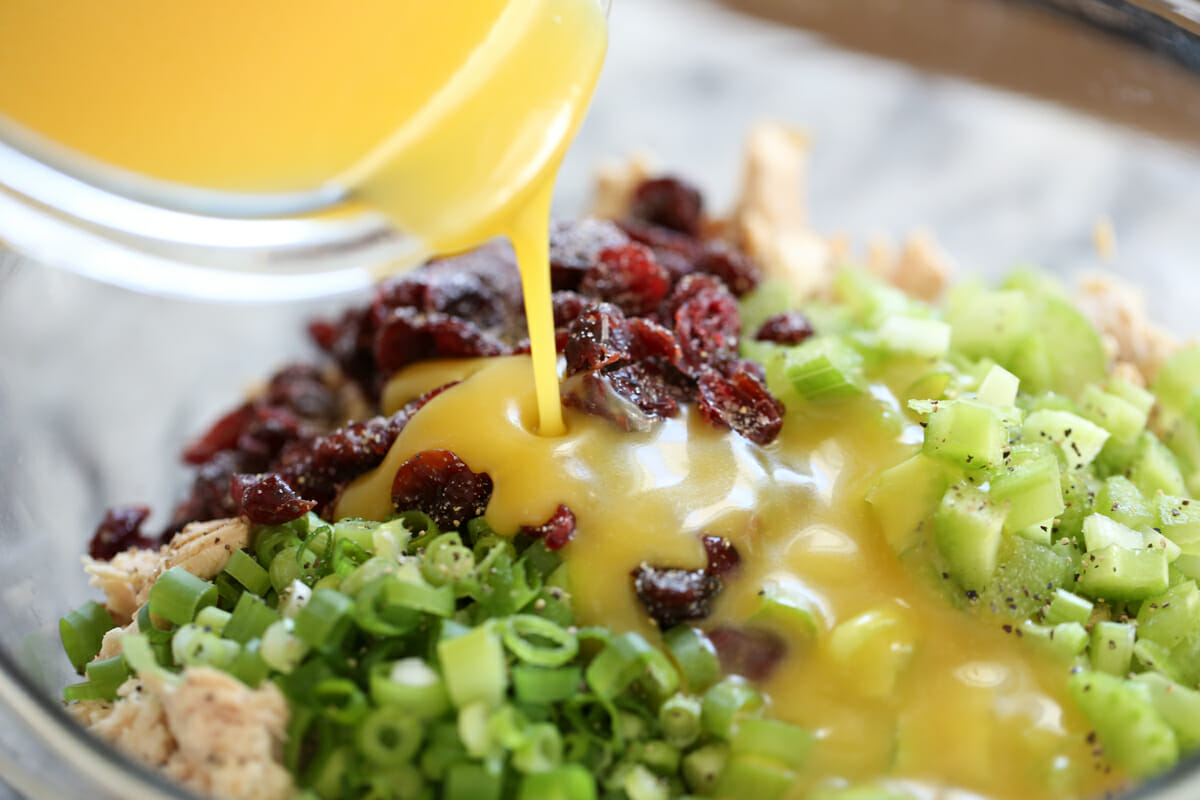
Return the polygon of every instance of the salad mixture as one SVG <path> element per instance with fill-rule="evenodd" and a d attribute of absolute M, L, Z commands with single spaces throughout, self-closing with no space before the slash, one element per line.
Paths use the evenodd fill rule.
<path fill-rule="evenodd" d="M 950 790 L 997 798 L 1094 798 L 1168 769 L 1200 745 L 1200 378 L 1200 347 L 1181 348 L 1144 320 L 1127 290 L 1097 279 L 1077 299 L 1045 274 L 1018 270 L 997 288 L 966 282 L 946 291 L 947 270 L 927 238 L 849 268 L 839 245 L 810 231 L 796 189 L 807 156 L 804 138 L 773 125 L 752 132 L 742 201 L 730 220 L 711 219 L 688 184 L 631 167 L 602 176 L 599 217 L 551 229 L 551 265 L 566 435 L 538 437 L 519 281 L 510 249 L 497 243 L 381 283 L 370 304 L 309 326 L 325 362 L 287 366 L 184 450 L 197 476 L 161 534 L 146 533 L 147 507 L 111 508 L 93 537 L 84 566 L 106 598 L 65 615 L 60 626 L 65 651 L 84 680 L 63 690 L 68 710 L 96 734 L 196 791 L 220 798 L 787 798 L 852 800 L 942 797 Z"/>

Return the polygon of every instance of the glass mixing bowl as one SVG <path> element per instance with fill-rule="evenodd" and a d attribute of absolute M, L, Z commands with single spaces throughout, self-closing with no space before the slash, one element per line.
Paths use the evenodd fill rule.
<path fill-rule="evenodd" d="M 591 171 L 601 160 L 647 149 L 661 168 L 694 178 L 718 211 L 735 198 L 743 130 L 757 118 L 776 118 L 805 127 L 815 141 L 807 191 L 814 227 L 825 233 L 844 232 L 860 244 L 873 233 L 901 236 L 917 226 L 931 229 L 962 271 L 994 274 L 1016 262 L 1035 262 L 1062 275 L 1097 269 L 1112 271 L 1146 287 L 1154 318 L 1184 336 L 1200 334 L 1200 267 L 1200 77 L 1185 66 L 1198 59 L 1196 3 L 1054 3 L 1124 30 L 1121 36 L 1042 8 L 996 0 L 809 0 L 803 3 L 784 0 L 638 0 L 613 6 L 611 48 L 594 106 L 562 173 L 556 205 L 564 217 L 586 210 Z M 92 740 L 58 710 L 58 691 L 73 677 L 57 643 L 57 619 L 92 596 L 78 560 L 106 505 L 145 501 L 163 518 L 189 477 L 176 458 L 181 444 L 277 364 L 309 353 L 303 322 L 349 300 L 207 304 L 138 294 L 0 250 L 0 607 L 0 774 L 14 792 L 32 798 L 182 797 L 182 793 Z M 1200 762 L 1188 764 L 1142 790 L 1143 796 L 1180 799 L 1200 797 Z M 1097 220 L 1110 221 L 1119 240 L 1116 255 L 1102 260 L 1092 243 Z"/>

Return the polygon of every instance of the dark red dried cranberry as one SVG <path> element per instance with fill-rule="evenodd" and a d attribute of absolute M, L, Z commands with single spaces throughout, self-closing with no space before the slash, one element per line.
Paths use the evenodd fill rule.
<path fill-rule="evenodd" d="M 397 511 L 419 510 L 428 514 L 442 530 L 458 529 L 469 520 L 482 515 L 491 497 L 493 486 L 490 476 L 485 473 L 475 473 L 453 452 L 446 450 L 428 450 L 417 454 L 401 465 L 396 474 L 392 489 L 392 503 Z"/>
<path fill-rule="evenodd" d="M 697 272 L 711 274 L 721 279 L 733 294 L 739 297 L 754 289 L 761 282 L 761 272 L 756 264 L 742 252 L 723 242 L 708 242 L 701 256 L 695 260 L 694 267 Z"/>
<path fill-rule="evenodd" d="M 664 177 L 645 181 L 636 188 L 631 207 L 631 213 L 633 217 L 693 236 L 698 236 L 701 228 L 703 209 L 702 197 L 697 189 L 674 177 Z"/>
<path fill-rule="evenodd" d="M 413 362 L 433 358 L 458 358 L 495 356 L 510 353 L 510 348 L 502 341 L 468 321 L 439 312 L 421 312 L 411 308 L 401 307 L 392 310 L 381 324 L 376 337 L 374 352 L 379 371 L 390 374 Z"/>
<path fill-rule="evenodd" d="M 649 615 L 664 629 L 685 621 L 704 618 L 711 612 L 711 603 L 722 588 L 721 580 L 704 570 L 690 570 L 657 567 L 643 564 L 633 571 L 634 588 L 638 598 Z"/>
<path fill-rule="evenodd" d="M 326 382 L 318 369 L 310 365 L 292 364 L 277 372 L 271 379 L 263 396 L 263 400 L 267 405 L 284 408 L 306 420 L 318 421 L 327 424 L 334 424 L 340 416 L 340 411 L 337 394 Z"/>
<path fill-rule="evenodd" d="M 748 679 L 759 682 L 768 680 L 787 654 L 787 648 L 783 639 L 773 632 L 757 628 L 739 627 L 720 627 L 707 633 L 716 649 L 724 673 L 740 675 Z"/>
<path fill-rule="evenodd" d="M 755 340 L 772 342 L 782 345 L 794 345 L 799 344 L 814 335 L 814 331 L 806 317 L 798 311 L 788 311 L 769 317 L 761 326 L 755 336 Z"/>
<path fill-rule="evenodd" d="M 628 316 L 639 316 L 649 314 L 656 310 L 670 288 L 670 277 L 666 270 L 658 264 L 652 251 L 643 245 L 635 243 L 629 243 L 618 247 L 607 248 L 598 254 L 596 264 L 587 271 L 579 286 L 579 293 L 618 305 Z"/>
<path fill-rule="evenodd" d="M 145 506 L 122 506 L 109 509 L 95 531 L 89 543 L 88 553 L 91 557 L 98 560 L 109 560 L 119 553 L 131 548 L 149 548 L 157 546 L 157 541 L 142 536 L 140 529 L 151 510 Z"/>
<path fill-rule="evenodd" d="M 553 551 L 561 549 L 572 540 L 576 531 L 576 518 L 573 512 L 565 505 L 560 504 L 547 522 L 537 526 L 522 526 L 522 532 L 530 537 L 542 539 L 548 549 Z"/>
<path fill-rule="evenodd" d="M 595 371 L 630 358 L 631 335 L 624 315 L 618 307 L 606 303 L 602 303 L 585 308 L 576 318 L 568 330 L 568 339 L 565 347 L 566 377 L 583 372 Z"/>
<path fill-rule="evenodd" d="M 217 452 L 234 449 L 243 428 L 253 412 L 251 404 L 246 403 L 221 417 L 201 436 L 187 445 L 183 454 L 184 461 L 193 464 L 203 464 L 214 456 Z"/>
<path fill-rule="evenodd" d="M 695 377 L 705 369 L 736 357 L 741 324 L 737 301 L 723 284 L 713 281 L 715 285 L 695 286 L 702 280 L 713 280 L 706 276 L 692 275 L 684 278 L 677 288 L 678 292 L 681 286 L 688 296 L 675 306 L 673 314 L 674 327 L 681 352 L 681 368 Z"/>
<path fill-rule="evenodd" d="M 727 538 L 711 535 L 704 535 L 702 539 L 707 561 L 707 571 L 711 574 L 722 578 L 740 564 L 740 556 L 735 546 Z"/>
<path fill-rule="evenodd" d="M 698 379 L 699 399 L 698 408 L 703 417 L 712 424 L 724 428 L 729 428 L 753 442 L 765 446 L 775 439 L 782 427 L 782 405 L 771 394 L 757 376 L 740 367 L 727 377 L 712 369 L 704 371 Z"/>
<path fill-rule="evenodd" d="M 553 222 L 550 229 L 549 243 L 552 286 L 556 290 L 576 290 L 585 273 L 596 263 L 598 253 L 607 248 L 621 246 L 629 241 L 628 236 L 612 223 L 604 220 L 587 219 L 576 222 Z"/>
<path fill-rule="evenodd" d="M 576 291 L 555 291 L 552 296 L 552 303 L 555 328 L 566 328 L 576 319 L 581 312 L 591 304 L 590 300 Z"/>
<path fill-rule="evenodd" d="M 627 218 L 618 222 L 621 229 L 630 239 L 648 246 L 653 250 L 658 260 L 674 275 L 683 275 L 693 271 L 695 262 L 703 252 L 703 242 L 689 235 L 661 226 L 636 219 Z"/>
<path fill-rule="evenodd" d="M 647 318 L 634 318 L 628 321 L 628 328 L 631 336 L 630 349 L 630 357 L 635 360 L 640 360 L 657 357 L 663 359 L 671 364 L 678 364 L 681 357 L 681 353 L 674 333 L 669 329 Z"/>
<path fill-rule="evenodd" d="M 253 523 L 263 525 L 277 525 L 285 523 L 304 515 L 316 506 L 316 502 L 300 497 L 290 485 L 277 474 L 272 473 L 263 475 L 242 474 L 234 477 L 231 484 L 231 495 L 243 515 Z"/>
<path fill-rule="evenodd" d="M 188 496 L 178 504 L 173 514 L 171 522 L 160 537 L 165 541 L 191 521 L 220 519 L 235 516 L 239 511 L 229 492 L 233 475 L 250 470 L 241 454 L 232 450 L 222 450 L 199 467 Z"/>

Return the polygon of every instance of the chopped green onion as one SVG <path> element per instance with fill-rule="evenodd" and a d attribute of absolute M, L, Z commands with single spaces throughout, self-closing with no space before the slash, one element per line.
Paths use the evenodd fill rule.
<path fill-rule="evenodd" d="M 574 658 L 579 648 L 578 638 L 574 633 L 548 620 L 529 614 L 519 614 L 504 619 L 499 626 L 505 646 L 521 661 L 532 666 L 549 667 L 563 666 Z"/>
<path fill-rule="evenodd" d="M 566 764 L 547 771 L 524 776 L 517 796 L 518 800 L 597 800 L 595 781 L 586 768 L 576 764 Z"/>
<path fill-rule="evenodd" d="M 763 696 L 744 679 L 739 676 L 730 676 L 713 686 L 705 693 L 702 703 L 702 727 L 708 733 L 722 740 L 730 739 L 734 731 L 735 724 L 741 717 L 755 714 L 761 711 L 763 704 Z"/>
<path fill-rule="evenodd" d="M 222 633 L 225 638 L 243 644 L 255 639 L 260 639 L 271 625 L 281 620 L 281 616 L 258 597 L 247 592 L 240 597 Z"/>
<path fill-rule="evenodd" d="M 212 583 L 200 579 L 181 567 L 177 566 L 167 570 L 160 575 L 151 588 L 148 603 L 150 613 L 163 618 L 176 625 L 183 625 L 193 621 L 198 611 L 204 607 L 216 604 L 218 597 L 217 589 Z"/>
<path fill-rule="evenodd" d="M 420 718 L 434 718 L 445 712 L 451 705 L 440 675 L 419 658 L 406 658 L 395 662 L 378 664 L 370 672 L 369 685 L 372 699 L 381 706 L 393 706 L 407 714 Z"/>
<path fill-rule="evenodd" d="M 676 694 L 666 700 L 659 709 L 659 718 L 664 736 L 669 743 L 677 747 L 688 747 L 698 739 L 702 731 L 701 719 L 702 705 L 699 699 L 688 695 Z"/>
<path fill-rule="evenodd" d="M 133 674 L 126 660 L 122 655 L 88 663 L 85 669 L 88 684 L 75 684 L 79 687 L 86 685 L 90 685 L 92 691 L 96 693 L 96 697 L 87 699 L 97 699 L 114 700 L 117 696 L 117 689 Z M 81 697 L 67 697 L 64 693 L 64 699 L 85 699 Z"/>
<path fill-rule="evenodd" d="M 366 697 L 352 680 L 341 678 L 333 678 L 322 681 L 314 687 L 313 696 L 325 715 L 338 724 L 349 726 L 356 725 L 367 714 L 368 706 Z"/>
<path fill-rule="evenodd" d="M 308 645 L 292 634 L 288 620 L 281 619 L 268 627 L 262 636 L 261 653 L 262 658 L 272 669 L 286 674 L 292 672 L 308 652 Z"/>
<path fill-rule="evenodd" d="M 245 551 L 240 549 L 233 552 L 225 568 L 225 572 L 229 575 L 248 591 L 256 595 L 264 595 L 271 587 L 271 582 L 269 574 L 258 562 Z"/>
<path fill-rule="evenodd" d="M 518 771 L 525 773 L 544 772 L 557 766 L 562 762 L 563 744 L 562 736 L 555 725 L 548 723 L 541 723 L 530 726 L 525 733 L 524 740 L 513 750 L 513 764 Z"/>
<path fill-rule="evenodd" d="M 65 651 L 72 665 L 78 673 L 83 674 L 85 665 L 93 659 L 100 650 L 104 636 L 114 625 L 111 617 L 104 607 L 93 601 L 89 601 L 79 608 L 68 613 L 59 622 L 60 637 Z"/>
<path fill-rule="evenodd" d="M 450 765 L 446 772 L 445 785 L 442 796 L 446 800 L 498 800 L 502 796 L 503 786 L 502 773 L 484 764 L 461 762 Z"/>
<path fill-rule="evenodd" d="M 728 749 L 726 745 L 714 743 L 697 748 L 686 755 L 682 761 L 682 771 L 685 782 L 694 794 L 702 796 L 711 794 L 723 770 L 728 757 Z"/>
<path fill-rule="evenodd" d="M 196 625 L 206 630 L 217 634 L 221 634 L 231 618 L 231 613 L 221 609 L 216 606 L 209 606 L 201 610 L 197 615 L 195 621 Z"/>
<path fill-rule="evenodd" d="M 695 692 L 702 692 L 718 680 L 722 674 L 715 647 L 705 634 L 697 629 L 686 625 L 681 625 L 670 629 L 663 636 L 664 643 L 689 690 Z"/>
<path fill-rule="evenodd" d="M 547 668 L 525 664 L 517 664 L 512 667 L 511 675 L 516 696 L 520 702 L 534 704 L 550 704 L 567 700 L 579 691 L 582 680 L 582 669 L 577 666 L 568 666 L 556 668 Z"/>
<path fill-rule="evenodd" d="M 483 626 L 472 629 L 460 637 L 438 641 L 437 652 L 448 694 L 455 707 L 461 708 L 476 702 L 483 702 L 490 706 L 499 705 L 507 688 L 508 678 L 503 646 L 500 637 L 489 627 Z"/>
<path fill-rule="evenodd" d="M 300 610 L 295 619 L 295 636 L 310 646 L 318 649 L 329 650 L 338 647 L 351 626 L 354 601 L 337 591 L 326 589 L 320 589 L 313 592 L 309 602 Z"/>

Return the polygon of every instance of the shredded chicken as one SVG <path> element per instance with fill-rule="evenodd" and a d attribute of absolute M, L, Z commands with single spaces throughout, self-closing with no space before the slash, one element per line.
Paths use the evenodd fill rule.
<path fill-rule="evenodd" d="M 69 711 L 98 736 L 149 765 L 162 768 L 167 775 L 199 793 L 224 800 L 281 800 L 295 793 L 292 779 L 282 764 L 282 749 L 288 718 L 286 699 L 270 681 L 253 690 L 225 673 L 205 666 L 186 669 L 177 681 L 156 674 L 127 681 L 120 689 L 117 703 L 94 701 L 69 705 Z"/>
<path fill-rule="evenodd" d="M 1178 341 L 1168 332 L 1151 321 L 1147 313 L 1145 296 L 1140 290 L 1109 275 L 1091 275 L 1081 279 L 1075 303 L 1115 348 L 1111 355 L 1117 364 L 1129 364 L 1140 374 L 1142 385 L 1151 382 L 1164 362 L 1179 346 Z M 1121 367 L 1127 375 L 1129 367 Z"/>
<path fill-rule="evenodd" d="M 807 173 L 809 142 L 806 136 L 798 131 L 776 123 L 760 123 L 751 129 L 747 138 L 741 196 L 733 215 L 733 230 L 742 247 L 757 260 L 768 278 L 787 282 L 798 300 L 823 292 L 831 282 L 834 264 L 833 251 L 828 241 L 810 229 L 802 188 Z"/>
<path fill-rule="evenodd" d="M 180 566 L 201 578 L 211 579 L 223 570 L 233 552 L 249 543 L 250 527 L 246 521 L 237 518 L 189 524 L 168 543 L 157 551 L 130 548 L 107 562 L 84 557 L 84 569 L 91 577 L 91 585 L 102 590 L 106 597 L 106 605 L 119 627 L 127 625 L 148 598 L 151 586 L 162 572 L 174 566 Z"/>

